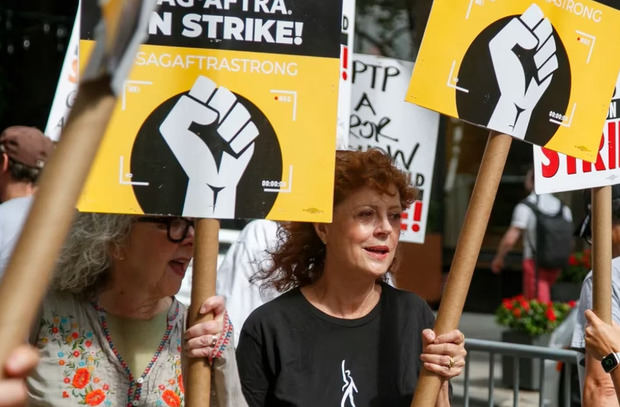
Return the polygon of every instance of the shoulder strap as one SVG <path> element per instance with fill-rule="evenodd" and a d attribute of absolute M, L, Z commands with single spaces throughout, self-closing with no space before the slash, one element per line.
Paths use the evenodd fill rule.
<path fill-rule="evenodd" d="M 535 214 L 537 217 L 539 213 L 538 205 L 537 207 L 537 205 L 533 203 L 528 201 L 527 198 L 526 198 L 521 201 L 521 203 L 522 203 L 529 207 Z"/>
<path fill-rule="evenodd" d="M 560 207 L 556 215 L 554 216 L 559 217 L 563 217 L 563 210 L 565 205 L 564 204 L 560 199 Z"/>

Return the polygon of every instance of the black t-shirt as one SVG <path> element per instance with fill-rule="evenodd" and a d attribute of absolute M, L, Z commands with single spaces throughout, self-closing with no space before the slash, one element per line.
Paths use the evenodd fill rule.
<path fill-rule="evenodd" d="M 298 289 L 294 289 L 255 310 L 246 321 L 241 332 L 237 354 L 238 365 L 244 394 L 249 406 L 358 406 L 410 406 L 421 364 L 419 357 L 422 348 L 421 331 L 425 328 L 432 328 L 434 317 L 428 305 L 416 295 L 382 284 L 382 293 L 379 303 L 370 313 L 359 319 L 341 319 L 327 315 L 310 304 Z"/>

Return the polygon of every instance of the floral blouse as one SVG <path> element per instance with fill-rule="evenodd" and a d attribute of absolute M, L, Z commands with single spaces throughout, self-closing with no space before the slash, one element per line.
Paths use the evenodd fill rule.
<path fill-rule="evenodd" d="M 182 343 L 187 307 L 174 299 L 167 316 L 167 328 L 155 353 L 144 371 L 139 377 L 134 377 L 116 349 L 108 331 L 105 311 L 91 303 L 80 301 L 70 294 L 50 293 L 44 301 L 38 327 L 31 335 L 31 342 L 39 348 L 41 359 L 35 371 L 27 380 L 29 406 L 62 406 L 75 405 L 98 406 L 183 406 L 184 396 L 183 371 L 181 361 Z M 232 339 L 232 327 L 228 324 L 220 342 L 220 356 L 213 364 L 211 406 L 226 407 L 246 406 L 239 383 L 233 346 L 227 346 Z"/>

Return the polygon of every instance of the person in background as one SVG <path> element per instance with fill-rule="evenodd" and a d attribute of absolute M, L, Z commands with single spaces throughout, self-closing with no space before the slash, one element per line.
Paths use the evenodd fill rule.
<path fill-rule="evenodd" d="M 605 372 L 599 360 L 602 350 L 592 352 L 587 345 L 587 310 L 592 308 L 592 272 L 590 271 L 586 276 L 582 284 L 574 330 L 571 343 L 571 347 L 585 352 L 585 376 L 583 380 L 582 405 L 586 407 L 596 407 L 618 406 L 618 400 L 610 374 Z M 620 185 L 612 185 L 612 223 L 611 227 L 612 249 L 611 277 L 612 285 L 611 289 L 612 293 L 611 302 L 612 320 L 620 324 Z M 590 194 L 587 190 L 586 197 L 586 215 L 580 229 L 580 234 L 587 242 L 591 242 L 591 224 Z M 603 331 L 603 326 L 599 324 L 594 326 L 591 332 Z M 594 314 L 590 313 L 591 320 L 598 320 Z M 593 338 L 598 335 L 594 334 Z"/>
<path fill-rule="evenodd" d="M 213 365 L 211 406 L 241 407 L 245 405 L 241 391 L 232 341 L 232 326 L 226 314 L 223 297 L 207 297 L 200 309 L 201 314 L 213 312 L 213 320 L 186 327 L 187 308 L 174 299 L 193 253 L 194 231 L 193 220 L 185 218 L 78 213 L 56 266 L 50 291 L 44 300 L 36 326 L 31 331 L 30 342 L 40 350 L 41 359 L 33 373 L 27 378 L 29 406 L 110 405 L 154 406 L 159 405 L 179 406 L 183 404 L 185 387 L 183 377 L 186 356 L 205 358 Z"/>
<path fill-rule="evenodd" d="M 275 250 L 277 246 L 277 239 L 278 223 L 265 219 L 250 221 L 242 230 L 237 239 L 229 248 L 217 271 L 216 293 L 225 298 L 229 315 L 234 326 L 241 328 L 251 312 L 259 306 L 274 298 L 279 294 L 276 290 L 268 288 L 262 290 L 257 283 L 253 281 L 253 277 L 262 270 L 270 268 L 269 253 Z M 238 344 L 240 328 L 235 333 L 235 344 Z"/>
<path fill-rule="evenodd" d="M 1 276 L 19 236 L 24 222 L 32 203 L 32 196 L 36 190 L 36 183 L 41 172 L 53 149 L 53 142 L 42 134 L 43 133 L 34 127 L 20 126 L 12 126 L 5 129 L 0 135 L 0 276 Z"/>
<path fill-rule="evenodd" d="M 428 305 L 417 295 L 391 287 L 382 280 L 393 265 L 400 234 L 401 213 L 415 199 L 415 191 L 410 185 L 408 176 L 395 167 L 388 156 L 376 149 L 365 151 L 337 151 L 336 158 L 333 215 L 332 223 L 289 222 L 283 225 L 284 239 L 273 254 L 271 267 L 261 274 L 264 282 L 284 294 L 256 309 L 247 319 L 240 335 L 237 356 L 243 391 L 250 406 L 331 406 L 410 406 L 419 373 L 422 367 L 439 375 L 442 383 L 437 406 L 449 406 L 449 379 L 461 373 L 465 363 L 464 335 L 458 329 L 438 336 L 432 330 L 434 316 Z"/>
<path fill-rule="evenodd" d="M 523 257 L 522 264 L 523 294 L 526 299 L 537 299 L 543 302 L 551 301 L 550 288 L 561 272 L 560 268 L 553 269 L 537 268 L 535 262 L 534 255 L 536 251 L 536 215 L 532 209 L 521 201 L 515 206 L 510 226 L 501 239 L 496 254 L 491 263 L 492 273 L 499 274 L 504 267 L 504 259 L 506 255 L 515 245 L 523 235 Z M 534 191 L 534 173 L 531 168 L 526 174 L 524 186 L 529 195 L 524 199 L 537 206 L 540 212 L 550 214 L 557 214 L 563 204 L 560 200 L 551 194 L 536 195 Z M 572 213 L 569 207 L 563 205 L 562 216 L 568 221 L 572 221 Z"/>

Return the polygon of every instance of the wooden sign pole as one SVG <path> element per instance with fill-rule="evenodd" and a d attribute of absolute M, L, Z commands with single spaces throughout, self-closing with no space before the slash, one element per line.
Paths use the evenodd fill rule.
<path fill-rule="evenodd" d="M 114 107 L 116 100 L 109 87 L 110 79 L 106 77 L 101 79 L 81 84 L 74 106 L 63 131 L 61 140 L 41 174 L 38 191 L 20 237 L 7 267 L 0 289 L 0 366 L 3 366 L 10 352 L 27 337 L 31 322 L 34 318 L 47 289 L 57 257 L 69 229 L 75 213 L 75 206 Z"/>
<path fill-rule="evenodd" d="M 605 186 L 592 189 L 592 224 L 592 253 L 593 275 L 593 309 L 596 315 L 602 320 L 607 323 L 611 323 L 611 263 L 612 251 L 611 232 L 612 218 L 611 199 L 612 195 L 611 190 L 611 186 Z"/>
<path fill-rule="evenodd" d="M 191 301 L 188 317 L 188 327 L 200 322 L 208 321 L 213 318 L 213 314 L 199 315 L 198 311 L 203 302 L 209 297 L 215 295 L 217 260 L 219 248 L 219 221 L 214 219 L 199 219 L 197 223 L 194 246 L 194 258 L 192 282 Z M 211 371 L 207 360 L 203 358 L 188 358 L 185 400 L 186 407 L 208 407 L 210 403 L 211 383 Z"/>
<path fill-rule="evenodd" d="M 478 256 L 501 178 L 512 139 L 509 135 L 491 132 L 489 136 L 462 229 L 457 244 L 450 271 L 442 297 L 440 306 L 434 328 L 437 335 L 442 334 L 457 328 Z M 422 368 L 411 407 L 426 407 L 435 405 L 441 382 L 440 377 Z"/>

